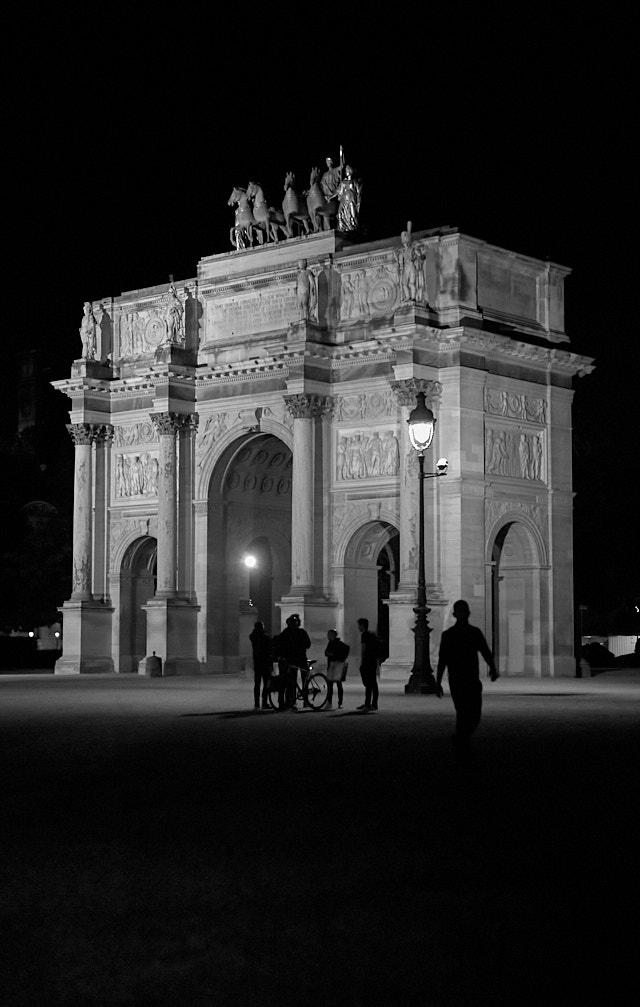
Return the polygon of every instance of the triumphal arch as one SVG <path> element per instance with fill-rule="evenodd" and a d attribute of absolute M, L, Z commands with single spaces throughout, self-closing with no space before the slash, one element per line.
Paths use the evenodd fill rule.
<path fill-rule="evenodd" d="M 418 463 L 408 437 L 407 418 L 421 390 L 438 421 L 426 468 L 442 455 L 450 462 L 447 477 L 425 481 L 425 549 L 432 660 L 456 599 L 465 598 L 493 647 L 503 674 L 573 675 L 571 407 L 573 377 L 590 369 L 591 361 L 570 351 L 564 329 L 563 291 L 567 268 L 504 250 L 448 227 L 412 233 L 409 225 L 387 240 L 364 242 L 357 229 L 327 218 L 296 230 L 292 216 L 280 233 L 268 223 L 258 239 L 238 221 L 245 190 L 234 190 L 237 208 L 230 252 L 202 257 L 194 276 L 86 303 L 81 328 L 82 350 L 67 379 L 54 383 L 71 400 L 69 430 L 75 446 L 73 593 L 64 606 L 64 651 L 56 672 L 138 672 L 152 652 L 162 658 L 164 674 L 240 674 L 248 662 L 250 629 L 258 617 L 273 634 L 297 611 L 312 640 L 311 656 L 322 658 L 328 629 L 336 627 L 347 643 L 357 645 L 356 618 L 365 615 L 389 644 L 383 677 L 407 680 L 413 661 L 418 552 Z"/>

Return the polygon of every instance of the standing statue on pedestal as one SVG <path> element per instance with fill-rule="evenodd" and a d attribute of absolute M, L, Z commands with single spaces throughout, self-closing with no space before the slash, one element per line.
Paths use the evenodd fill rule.
<path fill-rule="evenodd" d="M 175 285 L 171 283 L 169 289 L 169 299 L 165 314 L 165 319 L 167 327 L 167 339 L 170 344 L 179 344 L 183 342 L 182 321 L 184 310 L 182 303 L 177 293 Z"/>
<path fill-rule="evenodd" d="M 360 181 L 355 178 L 352 167 L 348 164 L 345 169 L 345 176 L 337 191 L 337 197 L 339 201 L 337 228 L 340 232 L 350 232 L 359 230 L 359 218 L 362 187 Z"/>
<path fill-rule="evenodd" d="M 307 260 L 303 259 L 298 262 L 297 284 L 296 288 L 301 320 L 305 321 L 314 320 L 317 303 L 317 296 L 315 275 L 307 268 Z"/>
<path fill-rule="evenodd" d="M 403 302 L 426 302 L 425 291 L 424 258 L 422 251 L 412 244 L 411 233 L 412 223 L 408 221 L 406 230 L 401 232 L 401 248 L 396 250 L 396 255 L 398 267 L 398 281 L 401 292 L 401 298 Z"/>
<path fill-rule="evenodd" d="M 84 302 L 84 313 L 79 332 L 82 343 L 82 359 L 91 360 L 95 359 L 96 353 L 96 320 L 93 314 L 91 302 Z"/>

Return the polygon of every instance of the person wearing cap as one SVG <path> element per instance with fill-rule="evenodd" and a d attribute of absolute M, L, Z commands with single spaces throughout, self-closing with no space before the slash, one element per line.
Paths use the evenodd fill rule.
<path fill-rule="evenodd" d="M 286 627 L 277 639 L 277 654 L 280 672 L 286 676 L 288 680 L 285 689 L 285 705 L 292 709 L 296 709 L 296 682 L 297 674 L 289 673 L 289 667 L 294 666 L 301 669 L 302 686 L 305 682 L 307 663 L 307 651 L 311 645 L 310 637 L 301 626 L 300 615 L 293 614 L 286 619 Z"/>

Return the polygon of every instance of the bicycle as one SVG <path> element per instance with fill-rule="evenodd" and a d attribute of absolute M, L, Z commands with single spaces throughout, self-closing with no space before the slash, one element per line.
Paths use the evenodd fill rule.
<path fill-rule="evenodd" d="M 289 664 L 285 673 L 271 679 L 269 685 L 269 703 L 272 709 L 290 709 L 292 704 L 280 705 L 280 696 L 285 690 L 285 684 L 279 680 L 288 676 L 295 677 L 295 702 L 301 700 L 305 705 L 319 711 L 326 705 L 328 694 L 328 682 L 325 675 L 320 672 L 313 672 L 313 666 L 317 661 L 309 660 L 306 667 Z M 300 671 L 303 682 L 302 687 L 298 682 L 298 673 Z"/>

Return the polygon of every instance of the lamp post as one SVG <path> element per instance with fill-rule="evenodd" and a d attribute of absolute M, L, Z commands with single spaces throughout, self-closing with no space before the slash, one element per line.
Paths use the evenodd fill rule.
<path fill-rule="evenodd" d="M 409 680 L 405 687 L 405 694 L 427 694 L 434 693 L 436 689 L 435 677 L 430 663 L 429 648 L 430 628 L 427 617 L 430 610 L 427 606 L 425 568 L 424 517 L 424 480 L 441 476 L 447 474 L 448 462 L 443 457 L 437 463 L 435 472 L 424 473 L 424 453 L 429 447 L 433 438 L 436 421 L 432 411 L 426 406 L 424 392 L 418 392 L 417 396 L 418 404 L 411 412 L 408 418 L 409 435 L 413 448 L 418 452 L 419 470 L 419 554 L 417 604 L 415 608 L 416 622 L 414 629 L 414 663 Z"/>

